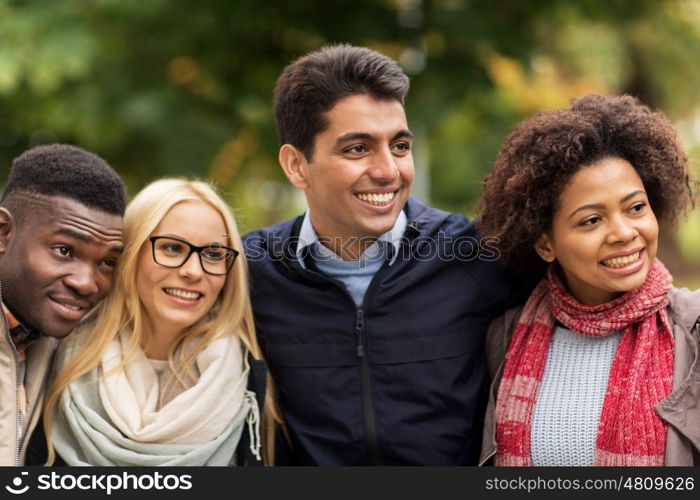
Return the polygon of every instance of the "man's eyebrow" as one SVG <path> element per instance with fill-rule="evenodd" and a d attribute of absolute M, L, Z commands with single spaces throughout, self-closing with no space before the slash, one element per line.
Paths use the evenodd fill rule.
<path fill-rule="evenodd" d="M 93 244 L 95 240 L 87 235 L 87 234 L 79 232 L 66 228 L 58 228 L 53 234 L 61 235 L 89 244 Z M 109 251 L 115 253 L 123 253 L 123 245 L 116 245 L 109 248 Z"/>
<path fill-rule="evenodd" d="M 349 132 L 338 137 L 335 142 L 337 144 L 353 140 L 376 140 L 371 134 L 360 132 Z"/>
<path fill-rule="evenodd" d="M 413 139 L 414 135 L 410 130 L 404 129 L 396 133 L 395 135 L 392 139 L 392 142 L 393 141 L 400 138 Z"/>
<path fill-rule="evenodd" d="M 86 234 L 75 231 L 65 228 L 58 228 L 54 233 L 54 234 L 66 236 L 80 241 L 86 243 L 92 243 L 93 240 Z"/>
<path fill-rule="evenodd" d="M 354 140 L 367 140 L 372 141 L 376 140 L 376 137 L 368 133 L 360 132 L 349 132 L 338 137 L 335 142 L 338 144 L 349 141 Z M 401 138 L 413 139 L 414 136 L 412 132 L 406 129 L 402 129 L 394 135 L 391 141 Z"/>

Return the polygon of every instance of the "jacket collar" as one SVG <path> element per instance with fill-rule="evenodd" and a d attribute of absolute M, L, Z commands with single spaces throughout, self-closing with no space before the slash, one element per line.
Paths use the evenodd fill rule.
<path fill-rule="evenodd" d="M 295 256 L 304 216 L 300 216 L 278 224 L 261 231 L 260 235 L 265 243 L 269 253 L 277 260 L 298 264 Z M 404 208 L 407 219 L 406 229 L 403 236 L 411 242 L 417 238 L 430 236 L 452 214 L 429 206 L 410 195 Z"/>
<path fill-rule="evenodd" d="M 700 290 L 696 291 L 691 291 L 685 288 L 680 289 L 673 287 L 669 293 L 669 300 L 677 320 L 686 330 L 690 331 L 693 327 L 700 316 Z"/>
<path fill-rule="evenodd" d="M 393 254 L 393 258 L 390 259 L 390 265 L 394 262 L 398 254 L 401 241 L 407 227 L 407 218 L 404 210 L 401 210 L 397 219 L 393 227 L 389 230 L 378 237 L 373 245 L 377 246 L 382 243 L 390 244 L 394 247 Z M 308 210 L 303 217 L 303 221 L 299 233 L 299 237 L 295 251 L 295 257 L 301 266 L 305 267 L 303 256 L 304 249 L 313 246 L 320 242 L 320 238 L 316 232 L 312 224 Z M 319 247 L 319 252 L 324 252 L 328 256 L 334 256 L 339 259 L 333 251 L 324 247 Z M 365 254 L 369 253 L 369 248 L 365 248 Z"/>
<path fill-rule="evenodd" d="M 2 313 L 4 321 L 4 325 L 11 340 L 18 352 L 25 350 L 30 345 L 36 341 L 40 336 L 40 334 L 32 329 L 21 323 L 12 313 L 2 300 L 2 296 L 0 292 L 0 312 Z"/>

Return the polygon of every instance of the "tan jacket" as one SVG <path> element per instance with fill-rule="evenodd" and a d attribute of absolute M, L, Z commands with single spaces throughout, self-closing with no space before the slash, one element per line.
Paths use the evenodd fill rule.
<path fill-rule="evenodd" d="M 700 315 L 700 291 L 692 292 L 686 289 L 673 288 L 669 293 L 669 319 L 675 338 L 673 392 L 656 405 L 657 413 L 669 424 L 668 429 L 664 464 L 668 466 L 687 466 L 700 465 L 700 331 L 695 325 Z M 479 465 L 484 465 L 492 459 L 496 452 L 495 427 L 495 401 L 503 370 L 505 357 L 512 332 L 522 311 L 522 307 L 509 310 L 502 316 L 492 321 L 486 338 L 486 349 L 487 361 L 492 382 L 489 394 L 489 400 L 485 420 L 482 447 Z"/>
<path fill-rule="evenodd" d="M 37 424 L 41 411 L 41 406 L 52 365 L 55 349 L 58 343 L 57 339 L 43 336 L 27 348 L 25 386 L 27 397 L 27 410 L 25 431 L 21 437 L 18 431 L 18 423 L 20 416 L 19 400 L 18 355 L 10 336 L 6 317 L 0 307 L 0 466 L 16 466 L 24 464 L 29 438 Z"/>

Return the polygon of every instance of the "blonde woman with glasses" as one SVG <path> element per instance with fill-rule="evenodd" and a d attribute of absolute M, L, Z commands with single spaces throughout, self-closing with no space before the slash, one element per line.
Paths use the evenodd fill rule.
<path fill-rule="evenodd" d="M 57 375 L 47 401 L 44 420 L 49 451 L 48 463 L 61 460 L 70 465 L 162 466 L 247 465 L 261 462 L 260 427 L 263 392 L 272 401 L 271 391 L 265 391 L 267 377 L 256 340 L 247 285 L 247 271 L 238 230 L 228 207 L 207 183 L 167 178 L 148 185 L 128 205 L 124 220 L 125 248 L 117 269 L 118 278 L 111 294 L 62 348 Z M 267 403 L 262 421 L 273 423 L 274 403 Z M 255 393 L 248 388 L 257 385 Z"/>

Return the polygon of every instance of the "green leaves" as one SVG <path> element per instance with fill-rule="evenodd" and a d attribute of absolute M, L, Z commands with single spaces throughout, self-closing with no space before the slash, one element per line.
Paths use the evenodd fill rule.
<path fill-rule="evenodd" d="M 244 227 L 251 228 L 298 212 L 304 202 L 287 182 L 277 164 L 277 143 L 271 105 L 273 85 L 282 68 L 295 57 L 329 42 L 343 41 L 370 46 L 400 60 L 413 81 L 407 104 L 409 124 L 422 135 L 415 152 L 424 168 L 416 192 L 427 192 L 433 203 L 445 209 L 471 212 L 480 193 L 479 182 L 487 172 L 505 136 L 518 120 L 540 109 L 567 105 L 571 98 L 589 91 L 616 93 L 631 91 L 678 119 L 693 121 L 700 98 L 700 27 L 698 14 L 700 1 L 544 0 L 536 2 L 495 2 L 491 0 L 341 0 L 320 4 L 316 0 L 271 1 L 103 0 L 20 1 L 0 0 L 0 184 L 12 158 L 28 147 L 44 141 L 72 142 L 94 150 L 109 160 L 128 181 L 131 194 L 154 178 L 167 175 L 208 177 L 221 185 L 240 212 Z M 692 148 L 700 139 L 687 133 Z"/>

